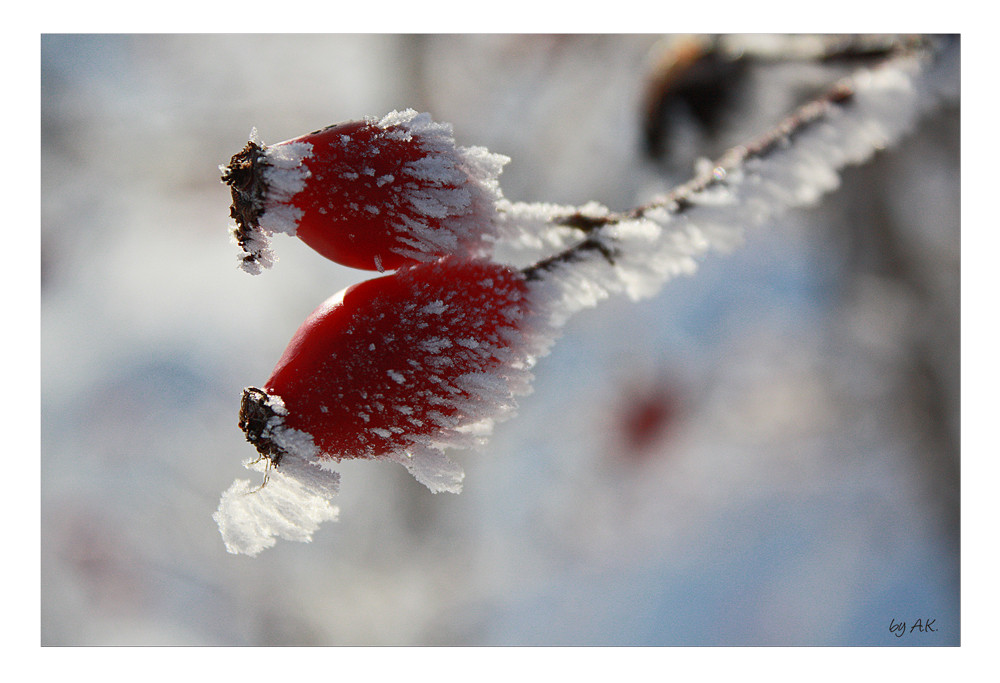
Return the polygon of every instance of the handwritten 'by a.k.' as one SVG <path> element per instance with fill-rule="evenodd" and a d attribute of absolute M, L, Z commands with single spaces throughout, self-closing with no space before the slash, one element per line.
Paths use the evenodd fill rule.
<path fill-rule="evenodd" d="M 890 620 L 889 631 L 899 638 L 906 634 L 916 631 L 919 633 L 930 633 L 938 631 L 934 626 L 936 619 L 923 619 L 919 618 L 907 629 L 907 623 L 903 621 L 897 623 L 894 618 Z"/>

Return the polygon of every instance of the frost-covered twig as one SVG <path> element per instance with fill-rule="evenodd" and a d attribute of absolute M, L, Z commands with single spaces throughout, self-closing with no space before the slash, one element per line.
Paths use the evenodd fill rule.
<path fill-rule="evenodd" d="M 958 42 L 947 39 L 896 55 L 876 67 L 861 70 L 803 106 L 758 139 L 731 149 L 713 163 L 702 162 L 697 176 L 651 202 L 628 211 L 613 213 L 595 202 L 582 207 L 518 204 L 507 207 L 511 217 L 530 216 L 537 223 L 583 230 L 585 239 L 523 270 L 530 279 L 562 279 L 567 314 L 576 300 L 579 308 L 620 290 L 637 299 L 655 293 L 670 276 L 694 270 L 693 258 L 712 248 L 725 250 L 741 242 L 745 229 L 773 218 L 789 208 L 809 205 L 838 186 L 840 169 L 864 162 L 874 154 L 899 140 L 921 116 L 958 94 Z"/>

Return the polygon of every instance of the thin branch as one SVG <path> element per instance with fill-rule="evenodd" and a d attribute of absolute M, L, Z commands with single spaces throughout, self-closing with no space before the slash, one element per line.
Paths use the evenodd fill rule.
<path fill-rule="evenodd" d="M 732 177 L 744 170 L 754 160 L 766 160 L 779 150 L 793 150 L 798 138 L 830 121 L 836 110 L 846 110 L 851 106 L 859 87 L 859 76 L 855 74 L 838 82 L 824 94 L 802 106 L 772 129 L 750 143 L 731 148 L 713 163 L 705 165 L 696 176 L 649 203 L 624 212 L 590 215 L 579 209 L 549 216 L 549 224 L 577 228 L 586 234 L 585 239 L 554 255 L 529 266 L 522 271 L 529 280 L 537 279 L 561 266 L 586 259 L 596 250 L 614 265 L 618 252 L 614 239 L 607 236 L 607 227 L 644 219 L 654 212 L 658 215 L 657 222 L 663 222 L 663 216 L 680 216 L 699 205 L 697 198 L 713 188 L 728 186 Z M 890 68 L 902 60 L 915 58 L 930 59 L 933 54 L 926 40 L 913 43 L 919 47 L 901 52 L 892 50 L 893 56 L 879 63 L 873 70 Z M 830 162 L 836 168 L 845 164 Z"/>

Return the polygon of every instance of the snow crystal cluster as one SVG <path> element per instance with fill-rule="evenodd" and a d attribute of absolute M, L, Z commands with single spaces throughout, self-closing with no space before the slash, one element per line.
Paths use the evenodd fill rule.
<path fill-rule="evenodd" d="M 375 458 L 387 458 L 404 465 L 411 474 L 433 492 L 460 492 L 464 471 L 444 454 L 447 450 L 471 448 L 482 444 L 492 431 L 495 423 L 513 416 L 518 398 L 531 392 L 532 369 L 538 358 L 546 354 L 556 336 L 548 306 L 530 296 L 521 301 L 519 289 L 487 277 L 477 282 L 442 291 L 432 287 L 416 292 L 413 302 L 405 305 L 411 311 L 400 316 L 406 322 L 396 328 L 401 342 L 410 348 L 405 367 L 389 371 L 390 380 L 405 385 L 411 402 L 390 407 L 404 417 L 397 424 L 414 426 L 394 438 L 406 445 Z M 434 425 L 432 430 L 423 429 L 425 421 Z M 460 373 L 448 379 L 448 375 L 456 370 Z"/>
<path fill-rule="evenodd" d="M 294 236 L 298 223 L 304 211 L 292 203 L 293 197 L 304 189 L 312 171 L 302 162 L 312 156 L 313 148 L 311 143 L 300 141 L 292 141 L 271 146 L 263 146 L 263 158 L 265 162 L 262 172 L 263 179 L 268 189 L 264 199 L 264 207 L 259 219 L 259 226 L 265 236 L 270 233 L 282 233 Z"/>
<path fill-rule="evenodd" d="M 219 506 L 213 517 L 218 526 L 226 548 L 231 553 L 255 556 L 265 549 L 274 545 L 277 537 L 292 541 L 309 542 L 321 523 L 338 519 L 339 509 L 330 502 L 339 491 L 339 474 L 323 468 L 321 460 L 304 460 L 291 452 L 282 458 L 280 469 L 269 466 L 270 462 L 262 457 L 244 462 L 246 468 L 266 475 L 265 484 L 253 484 L 250 480 L 238 479 L 222 495 Z"/>
<path fill-rule="evenodd" d="M 390 213 L 390 220 L 401 236 L 401 246 L 394 248 L 394 252 L 417 261 L 428 261 L 440 254 L 454 252 L 463 244 L 472 246 L 486 256 L 484 240 L 501 238 L 498 232 L 503 225 L 496 220 L 496 203 L 502 199 L 498 178 L 510 157 L 489 152 L 484 146 L 464 147 L 456 145 L 451 124 L 434 122 L 429 114 L 407 109 L 389 113 L 377 122 L 377 126 L 385 130 L 387 139 L 408 141 L 418 139 L 422 154 L 421 158 L 404 163 L 385 188 L 393 191 L 386 199 L 389 208 L 396 206 L 401 210 Z"/>
<path fill-rule="evenodd" d="M 255 555 L 262 550 L 275 544 L 276 537 L 307 542 L 321 522 L 336 520 L 339 509 L 330 502 L 339 490 L 339 474 L 328 467 L 327 461 L 316 458 L 319 452 L 310 435 L 283 425 L 283 418 L 288 412 L 279 396 L 267 396 L 264 402 L 273 414 L 261 430 L 260 436 L 274 442 L 282 451 L 280 470 L 272 466 L 272 461 L 262 455 L 243 463 L 248 470 L 265 473 L 265 483 L 254 487 L 249 479 L 236 480 L 222 496 L 214 517 L 228 552 Z"/>

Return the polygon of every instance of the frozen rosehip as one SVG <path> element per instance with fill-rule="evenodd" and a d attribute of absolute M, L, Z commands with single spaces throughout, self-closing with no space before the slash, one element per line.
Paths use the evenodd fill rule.
<path fill-rule="evenodd" d="M 528 281 L 521 272 L 495 262 L 448 257 L 432 263 L 404 267 L 393 274 L 361 282 L 328 299 L 299 327 L 264 387 L 244 390 L 240 425 L 259 452 L 277 466 L 289 450 L 306 459 L 391 458 L 402 463 L 433 490 L 455 490 L 455 469 L 441 453 L 444 447 L 470 445 L 493 421 L 510 413 L 516 395 L 528 392 L 531 364 L 549 342 L 532 307 Z"/>
<path fill-rule="evenodd" d="M 223 181 L 230 186 L 233 200 L 231 215 L 235 221 L 234 236 L 242 250 L 241 265 L 252 274 L 273 263 L 268 236 L 278 232 L 296 236 L 326 258 L 350 267 L 383 271 L 455 254 L 471 257 L 488 255 L 503 226 L 497 218 L 496 202 L 502 199 L 497 178 L 508 158 L 479 147 L 457 147 L 449 124 L 434 123 L 429 116 L 410 109 L 374 118 L 334 125 L 276 145 L 265 145 L 253 138 L 223 169 Z"/>

